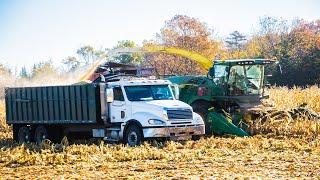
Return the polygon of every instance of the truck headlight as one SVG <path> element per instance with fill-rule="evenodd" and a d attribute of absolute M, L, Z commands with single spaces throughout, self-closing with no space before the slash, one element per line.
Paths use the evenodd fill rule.
<path fill-rule="evenodd" d="M 161 120 L 155 119 L 149 119 L 148 122 L 149 124 L 156 125 L 161 125 L 165 124 L 165 122 Z"/>

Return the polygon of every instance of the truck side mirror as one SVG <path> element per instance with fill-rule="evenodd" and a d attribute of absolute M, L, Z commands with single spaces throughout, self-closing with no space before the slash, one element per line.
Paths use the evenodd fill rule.
<path fill-rule="evenodd" d="M 279 71 L 281 75 L 283 74 L 282 67 L 279 62 L 278 67 Z"/>
<path fill-rule="evenodd" d="M 112 103 L 114 99 L 113 89 L 111 88 L 107 88 L 106 91 L 106 97 L 107 103 Z"/>
<path fill-rule="evenodd" d="M 280 72 L 281 76 L 283 74 L 282 67 L 279 61 L 278 60 L 275 64 L 277 65 L 278 72 Z"/>
<path fill-rule="evenodd" d="M 101 73 L 100 76 L 101 82 L 105 82 L 106 81 L 105 76 L 104 77 Z"/>
<path fill-rule="evenodd" d="M 170 87 L 172 87 L 175 98 L 177 101 L 179 98 L 179 86 L 176 84 L 174 84 Z"/>

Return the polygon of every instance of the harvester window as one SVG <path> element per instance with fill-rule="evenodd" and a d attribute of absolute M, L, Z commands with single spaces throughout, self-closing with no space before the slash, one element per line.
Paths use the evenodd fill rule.
<path fill-rule="evenodd" d="M 262 65 L 237 65 L 231 67 L 230 72 L 228 83 L 231 95 L 235 95 L 254 94 L 259 94 L 261 90 L 261 88 L 263 69 Z"/>
<path fill-rule="evenodd" d="M 214 71 L 215 72 L 214 75 L 214 79 L 213 79 L 215 83 L 216 84 L 221 87 L 224 87 L 227 81 L 228 71 L 228 66 L 226 65 L 215 65 L 214 68 L 215 68 Z"/>
<path fill-rule="evenodd" d="M 256 66 L 258 65 L 253 66 L 252 64 L 252 66 L 248 66 L 247 70 L 246 74 L 247 72 L 247 77 L 249 82 L 252 83 L 252 88 L 257 89 L 255 90 L 259 89 L 261 82 L 262 79 L 261 79 L 263 71 L 263 70 L 262 66 Z"/>

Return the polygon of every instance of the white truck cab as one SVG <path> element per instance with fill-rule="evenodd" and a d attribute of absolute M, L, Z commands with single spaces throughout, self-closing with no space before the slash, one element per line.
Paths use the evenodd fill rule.
<path fill-rule="evenodd" d="M 131 146 L 139 145 L 144 139 L 153 138 L 165 138 L 181 140 L 191 138 L 196 138 L 206 133 L 204 122 L 200 115 L 193 112 L 192 107 L 187 104 L 176 99 L 179 94 L 174 95 L 171 82 L 167 80 L 157 80 L 141 78 L 127 78 L 119 81 L 109 82 L 105 84 L 104 88 L 100 89 L 100 93 L 104 93 L 105 101 L 101 100 L 102 112 L 102 119 L 111 125 L 107 129 L 104 139 L 108 141 L 125 141 Z M 98 130 L 92 134 L 98 136 L 99 136 Z M 178 92 L 177 88 L 174 92 Z"/>

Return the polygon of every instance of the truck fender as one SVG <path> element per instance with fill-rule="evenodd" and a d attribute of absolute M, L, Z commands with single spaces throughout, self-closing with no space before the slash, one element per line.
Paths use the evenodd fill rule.
<path fill-rule="evenodd" d="M 163 117 L 158 116 L 152 113 L 146 112 L 136 112 L 138 113 L 134 113 L 130 119 L 134 119 L 138 121 L 138 123 L 139 121 L 142 127 L 150 126 L 149 122 L 147 122 L 151 119 L 155 119 L 164 120 Z"/>
<path fill-rule="evenodd" d="M 197 113 L 193 112 L 193 120 L 196 124 L 203 125 L 205 124 L 203 118 Z"/>
<path fill-rule="evenodd" d="M 150 120 L 148 119 L 156 119 L 163 120 L 163 118 L 155 115 L 151 113 L 145 112 L 137 112 L 132 115 L 129 120 L 125 122 L 125 126 L 123 132 L 123 138 L 126 131 L 127 127 L 129 127 L 129 125 L 134 124 L 143 129 L 143 127 L 151 126 L 150 125 L 148 121 Z"/>

